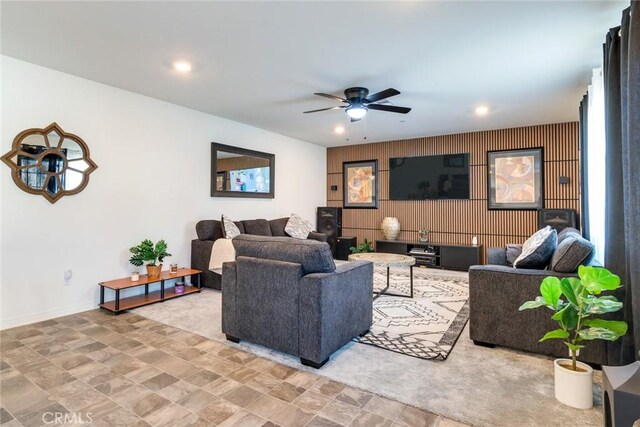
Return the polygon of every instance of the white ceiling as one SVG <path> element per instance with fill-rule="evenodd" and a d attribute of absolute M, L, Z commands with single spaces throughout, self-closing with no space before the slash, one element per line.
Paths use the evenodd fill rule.
<path fill-rule="evenodd" d="M 3 54 L 124 89 L 322 145 L 331 146 L 376 141 L 576 120 L 578 102 L 587 85 L 591 68 L 599 65 L 606 29 L 619 24 L 622 10 L 629 2 L 533 2 L 139 2 L 1 2 L 1 50 Z M 342 110 L 302 115 L 302 111 L 340 104 L 311 94 L 320 91 L 339 95 L 348 86 L 366 86 L 373 93 L 393 86 L 403 94 L 390 99 L 394 105 L 413 107 L 408 115 L 371 111 L 363 122 L 349 124 Z M 171 70 L 171 63 L 178 58 L 193 62 L 193 70 L 187 77 Z M 493 111 L 486 117 L 476 117 L 472 111 L 480 102 L 489 105 Z M 349 133 L 338 137 L 332 129 L 342 123 Z"/>

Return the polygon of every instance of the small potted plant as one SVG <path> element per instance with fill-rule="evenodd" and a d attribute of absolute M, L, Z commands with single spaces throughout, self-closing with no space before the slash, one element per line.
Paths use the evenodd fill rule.
<path fill-rule="evenodd" d="M 350 252 L 353 254 L 357 253 L 361 253 L 374 252 L 374 250 L 372 242 L 370 242 L 365 238 L 363 243 L 356 245 L 358 246 L 350 247 Z"/>
<path fill-rule="evenodd" d="M 604 268 L 580 266 L 578 272 L 579 278 L 571 277 L 567 278 L 547 277 L 543 280 L 540 289 L 541 295 L 521 305 L 520 310 L 546 307 L 555 313 L 550 318 L 558 322 L 559 328 L 546 333 L 539 342 L 549 339 L 562 339 L 569 350 L 572 359 L 555 359 L 554 364 L 555 398 L 564 404 L 581 409 L 590 409 L 593 405 L 593 369 L 586 364 L 577 361 L 580 349 L 584 348 L 588 341 L 598 339 L 614 341 L 626 334 L 628 325 L 623 321 L 598 319 L 598 315 L 620 311 L 623 305 L 613 296 L 600 296 L 605 291 L 612 291 L 620 287 L 620 278 Z"/>
<path fill-rule="evenodd" d="M 149 278 L 154 278 L 159 277 L 162 269 L 162 263 L 165 257 L 171 256 L 171 254 L 167 252 L 167 243 L 163 240 L 159 240 L 155 245 L 150 239 L 144 239 L 139 245 L 131 247 L 130 251 L 132 255 L 129 262 L 135 266 L 141 266 L 146 263 L 147 274 Z"/>

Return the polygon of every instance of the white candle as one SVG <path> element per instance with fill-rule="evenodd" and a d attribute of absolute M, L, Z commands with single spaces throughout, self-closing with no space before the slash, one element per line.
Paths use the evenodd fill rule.
<path fill-rule="evenodd" d="M 131 281 L 138 281 L 140 277 L 138 272 L 133 272 L 131 275 Z"/>

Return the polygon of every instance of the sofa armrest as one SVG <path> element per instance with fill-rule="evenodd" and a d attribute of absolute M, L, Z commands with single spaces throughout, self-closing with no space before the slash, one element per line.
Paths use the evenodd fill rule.
<path fill-rule="evenodd" d="M 212 248 L 213 246 L 214 240 L 202 240 L 196 239 L 191 241 L 191 267 L 205 272 L 209 270 L 210 261 Z"/>
<path fill-rule="evenodd" d="M 303 277 L 300 282 L 300 295 L 299 310 L 306 315 L 300 318 L 300 330 L 299 335 L 300 357 L 319 363 L 325 360 L 334 352 L 355 337 L 369 330 L 372 323 L 373 263 L 365 261 L 355 261 L 339 265 L 334 273 L 319 273 L 309 274 Z"/>
<path fill-rule="evenodd" d="M 228 262 L 223 264 L 221 284 L 222 298 L 222 331 L 226 334 L 234 337 L 238 337 L 240 336 L 237 317 L 237 277 L 236 262 Z"/>
<path fill-rule="evenodd" d="M 308 240 L 316 240 L 322 242 L 327 242 L 328 236 L 326 235 L 327 234 L 311 231 L 307 237 Z"/>
<path fill-rule="evenodd" d="M 487 263 L 491 265 L 509 266 L 506 255 L 506 247 L 495 247 L 488 249 L 488 258 Z"/>

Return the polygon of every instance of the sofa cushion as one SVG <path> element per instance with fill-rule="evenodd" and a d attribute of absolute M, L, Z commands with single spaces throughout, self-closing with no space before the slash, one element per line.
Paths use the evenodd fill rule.
<path fill-rule="evenodd" d="M 523 245 L 515 244 L 507 244 L 506 247 L 506 259 L 509 265 L 513 266 L 513 265 L 516 260 L 520 255 L 522 252 Z"/>
<path fill-rule="evenodd" d="M 228 239 L 232 239 L 242 233 L 240 229 L 230 218 L 225 215 L 222 215 L 222 226 L 224 237 Z"/>
<path fill-rule="evenodd" d="M 328 244 L 323 242 L 319 242 L 314 240 L 304 240 L 287 237 L 256 236 L 244 234 L 238 236 L 233 239 L 233 243 L 238 257 L 242 256 L 276 260 L 301 264 L 304 274 L 317 273 L 327 273 L 335 271 L 336 267 Z"/>
<path fill-rule="evenodd" d="M 513 265 L 517 268 L 539 269 L 543 269 L 548 265 L 557 245 L 557 231 L 548 226 L 533 234 L 523 245 L 522 252 L 515 261 Z"/>
<path fill-rule="evenodd" d="M 589 241 L 578 234 L 573 233 L 567 236 L 558 244 L 557 248 L 552 257 L 549 267 L 552 271 L 567 273 L 575 273 L 580 265 L 589 265 L 595 254 L 595 246 Z"/>
<path fill-rule="evenodd" d="M 313 231 L 313 225 L 308 221 L 298 215 L 293 213 L 289 219 L 285 228 L 285 232 L 290 236 L 299 239 L 306 239 L 311 231 Z"/>
<path fill-rule="evenodd" d="M 579 230 L 576 229 L 571 227 L 567 227 L 558 233 L 558 245 L 563 242 L 566 238 L 578 235 L 580 237 L 582 236 Z"/>
<path fill-rule="evenodd" d="M 199 240 L 215 240 L 224 237 L 220 221 L 214 220 L 201 220 L 196 225 L 196 230 L 197 236 Z"/>
<path fill-rule="evenodd" d="M 246 220 L 242 221 L 244 228 L 244 234 L 267 236 L 271 236 L 272 234 L 271 229 L 269 223 L 266 219 L 257 219 L 253 220 Z"/>
<path fill-rule="evenodd" d="M 270 219 L 269 223 L 271 230 L 271 235 L 273 236 L 286 237 L 285 228 L 289 220 L 289 217 L 285 217 L 277 219 L 271 220 Z"/>

